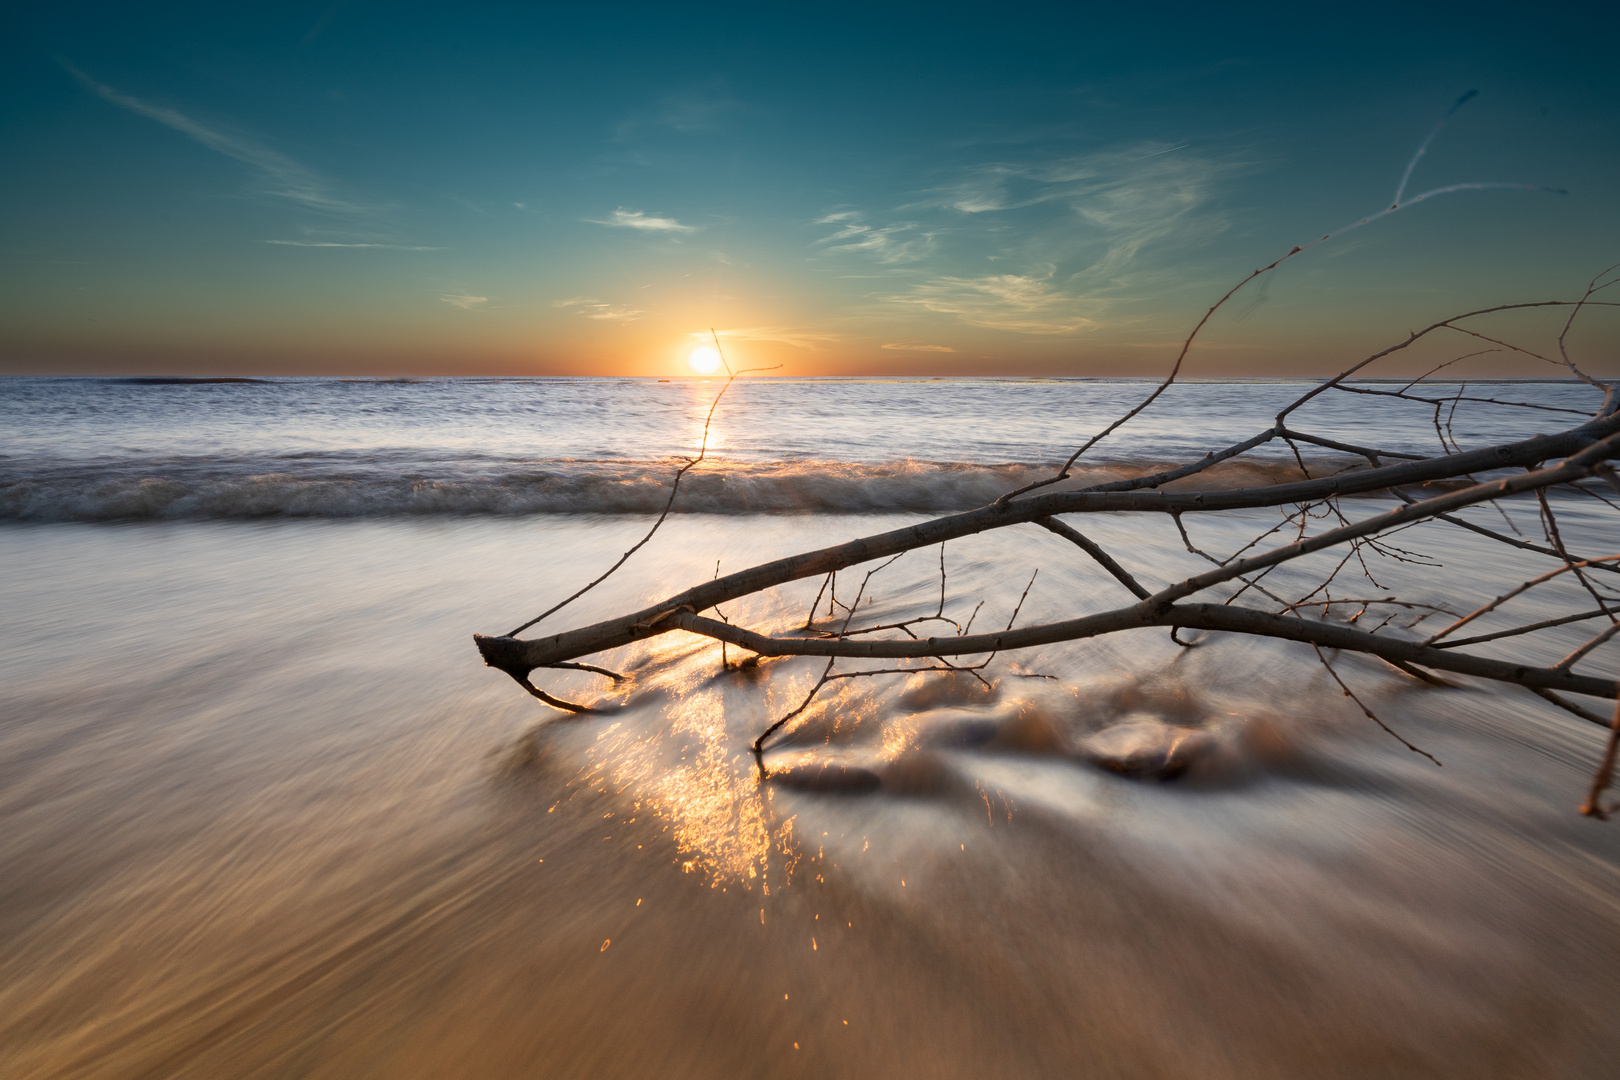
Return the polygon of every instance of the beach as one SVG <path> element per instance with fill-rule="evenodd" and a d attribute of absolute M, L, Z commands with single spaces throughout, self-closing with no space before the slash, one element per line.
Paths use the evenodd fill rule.
<path fill-rule="evenodd" d="M 470 634 L 503 632 L 590 580 L 645 533 L 720 384 L 713 380 L 277 380 L 228 383 L 8 379 L 0 476 L 0 866 L 0 1073 L 21 1078 L 646 1076 L 1605 1077 L 1620 1046 L 1620 831 L 1576 814 L 1604 734 L 1520 690 L 1466 680 L 1443 690 L 1347 655 L 1335 666 L 1387 723 L 1443 764 L 1409 752 L 1361 715 L 1303 646 L 1218 635 L 1188 651 L 1152 630 L 999 656 L 985 680 L 912 674 L 842 683 L 777 745 L 777 761 L 847 762 L 881 778 L 875 791 L 824 791 L 760 783 L 748 743 L 801 699 L 821 668 L 813 658 L 727 671 L 714 641 L 672 632 L 601 658 L 629 676 L 612 715 L 563 716 L 479 662 Z M 961 379 L 740 382 L 717 412 L 710 455 L 661 531 L 620 573 L 544 625 L 553 631 L 624 613 L 719 573 L 977 505 L 1052 462 L 1143 390 L 1135 381 Z M 1041 529 L 974 536 L 947 546 L 947 614 L 1003 624 L 1036 567 L 1020 625 L 1121 601 L 1117 585 Z M 1092 476 L 1126 475 L 1249 435 L 1299 383 L 1193 383 L 1097 458 Z M 1445 563 L 1380 567 L 1381 585 L 1439 604 L 1511 587 L 1521 569 L 1485 539 L 1423 525 L 1401 541 Z M 1217 750 L 1184 778 L 1148 783 L 1099 768 L 1074 751 L 1088 737 L 1140 714 L 1200 728 Z M 1200 565 L 1165 522 L 1117 514 L 1086 525 L 1142 575 L 1165 579 Z M 936 555 L 917 552 L 875 579 L 873 614 L 915 615 L 940 599 Z M 803 622 L 817 581 L 725 606 L 731 620 L 778 629 Z M 1188 521 L 1200 545 L 1228 551 L 1278 518 L 1271 510 Z M 1608 553 L 1602 510 L 1560 495 L 1559 519 L 1572 549 Z M 1466 447 L 1549 429 L 1536 417 L 1517 430 L 1463 411 L 1453 434 Z M 1387 445 L 1434 453 L 1435 429 L 1421 409 L 1381 426 Z M 1349 438 L 1372 422 L 1364 404 L 1325 402 L 1313 430 Z M 1571 382 L 1520 383 L 1493 389 L 1572 408 L 1594 395 Z M 572 700 L 607 692 L 599 676 L 558 671 L 543 685 Z M 1543 663 L 1585 639 L 1569 626 L 1526 648 Z M 1531 621 L 1569 598 L 1557 592 L 1514 611 Z M 1587 670 L 1613 671 L 1620 652 L 1611 642 Z M 1505 510 L 1530 531 L 1535 503 Z"/>

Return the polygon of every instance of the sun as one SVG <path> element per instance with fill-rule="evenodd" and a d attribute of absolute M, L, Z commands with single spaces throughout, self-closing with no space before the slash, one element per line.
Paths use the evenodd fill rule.
<path fill-rule="evenodd" d="M 697 373 L 706 375 L 714 372 L 721 366 L 722 360 L 721 355 L 713 346 L 702 345 L 693 349 L 689 355 L 688 362 L 691 368 Z"/>

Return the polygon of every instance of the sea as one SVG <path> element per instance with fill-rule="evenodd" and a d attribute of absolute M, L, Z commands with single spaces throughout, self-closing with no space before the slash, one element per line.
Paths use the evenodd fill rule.
<path fill-rule="evenodd" d="M 744 378 L 329 379 L 13 378 L 0 381 L 0 1069 L 5 1078 L 426 1078 L 1057 1077 L 1162 1078 L 1613 1077 L 1620 1057 L 1620 826 L 1578 814 L 1606 732 L 1521 690 L 1458 677 L 1431 686 L 1364 656 L 1319 657 L 1304 644 L 1146 630 L 963 661 L 974 672 L 905 670 L 831 680 L 781 732 L 764 759 L 779 770 L 835 765 L 874 784 L 763 782 L 749 744 L 829 673 L 815 657 L 744 664 L 713 641 L 676 631 L 589 659 L 624 676 L 537 671 L 543 689 L 601 712 L 554 711 L 479 659 L 471 634 L 507 632 L 599 576 L 671 513 L 615 574 L 526 633 L 552 633 L 632 612 L 715 575 L 976 506 L 1044 476 L 1153 388 L 1131 380 Z M 1065 619 L 1133 600 L 1078 549 L 1034 525 L 989 532 L 839 575 L 832 615 L 955 631 Z M 1560 381 L 1356 382 L 1313 399 L 1289 423 L 1327 439 L 1428 456 L 1563 429 L 1598 408 L 1592 387 Z M 1390 631 L 1468 610 L 1558 563 L 1451 526 L 1430 523 L 1341 568 L 1324 599 L 1399 599 Z M 1261 431 L 1312 383 L 1252 380 L 1182 382 L 1079 460 L 1070 487 L 1186 462 Z M 1121 514 L 1069 518 L 1151 587 L 1296 535 L 1299 507 L 1184 516 Z M 1196 731 L 1205 751 L 1182 776 L 1120 774 L 1082 748 L 1144 723 Z M 724 618 L 769 632 L 826 624 L 832 599 L 813 578 L 722 605 Z M 1246 487 L 1345 467 L 1346 455 L 1270 444 L 1183 486 Z M 1590 491 L 1553 494 L 1563 543 L 1589 557 L 1615 552 L 1614 511 Z M 1545 619 L 1586 602 L 1568 574 L 1478 620 L 1479 632 Z M 1590 636 L 1582 622 L 1478 646 L 1481 654 L 1551 663 Z M 1464 511 L 1468 521 L 1544 544 L 1534 498 Z M 1266 588 L 1304 597 L 1340 558 L 1275 571 Z M 1620 670 L 1620 641 L 1580 661 L 1588 675 Z M 1348 520 L 1395 505 L 1377 496 L 1342 500 Z"/>

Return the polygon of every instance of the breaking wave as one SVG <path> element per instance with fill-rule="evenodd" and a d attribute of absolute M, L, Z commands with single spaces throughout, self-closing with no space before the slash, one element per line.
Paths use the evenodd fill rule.
<path fill-rule="evenodd" d="M 655 514 L 664 509 L 675 467 L 667 462 L 555 461 L 498 467 L 464 462 L 425 470 L 419 462 L 373 458 L 345 461 L 323 454 L 316 460 L 293 457 L 225 463 L 195 459 L 61 463 L 31 467 L 15 461 L 0 463 L 0 520 L 39 522 L 373 517 L 450 515 Z M 1009 490 L 1052 474 L 1055 465 L 942 463 L 910 460 L 877 464 L 819 461 L 763 464 L 725 462 L 705 463 L 683 479 L 674 512 L 723 514 L 949 512 L 982 506 Z M 1230 462 L 1172 486 L 1176 489 L 1224 489 L 1299 479 L 1298 467 L 1286 461 Z M 1081 469 L 1063 487 L 1089 485 L 1153 472 L 1171 462 L 1139 461 L 1098 464 Z M 1323 462 L 1321 471 L 1344 464 Z"/>

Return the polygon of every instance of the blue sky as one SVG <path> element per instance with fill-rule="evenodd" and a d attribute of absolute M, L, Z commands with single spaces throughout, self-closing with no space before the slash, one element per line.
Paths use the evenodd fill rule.
<path fill-rule="evenodd" d="M 1511 182 L 1568 191 L 1468 190 L 1416 204 L 1299 257 L 1216 319 L 1194 373 L 1304 374 L 1334 367 L 1422 322 L 1489 304 L 1569 295 L 1620 254 L 1620 79 L 1608 54 L 1617 21 L 1596 5 L 1555 25 L 1525 9 L 1248 8 L 1241 14 L 1163 7 L 998 10 L 981 6 L 612 8 L 396 5 L 345 1 L 251 7 L 54 5 L 12 17 L 3 37 L 0 198 L 0 370 L 17 372 L 673 374 L 711 326 L 739 363 L 781 364 L 781 374 L 1154 374 L 1207 304 L 1257 264 L 1388 205 L 1414 148 L 1460 93 L 1480 91 L 1447 123 L 1415 170 L 1408 194 L 1460 182 Z M 1615 321 L 1599 315 L 1578 343 L 1614 355 Z M 1536 375 L 1523 364 L 1486 356 L 1477 371 Z"/>

